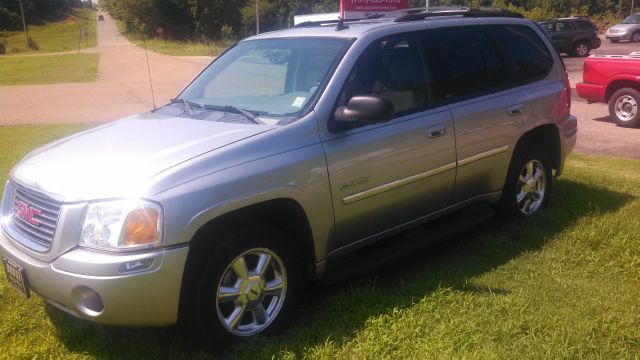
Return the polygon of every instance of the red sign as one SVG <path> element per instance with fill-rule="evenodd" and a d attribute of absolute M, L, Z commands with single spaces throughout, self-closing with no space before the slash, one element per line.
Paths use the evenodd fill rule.
<path fill-rule="evenodd" d="M 387 12 L 406 9 L 408 8 L 408 0 L 340 0 L 340 16 L 348 20 L 362 19 L 367 17 L 369 15 L 382 12 Z"/>

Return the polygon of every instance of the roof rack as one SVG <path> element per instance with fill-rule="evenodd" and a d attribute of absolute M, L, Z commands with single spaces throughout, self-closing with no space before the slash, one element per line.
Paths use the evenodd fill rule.
<path fill-rule="evenodd" d="M 469 9 L 465 10 L 448 10 L 431 12 L 433 11 L 426 11 L 419 13 L 409 14 L 395 18 L 393 22 L 404 22 L 422 20 L 432 17 L 453 16 L 471 17 L 475 18 L 494 17 L 523 18 L 522 14 L 507 10 L 497 9 Z"/>

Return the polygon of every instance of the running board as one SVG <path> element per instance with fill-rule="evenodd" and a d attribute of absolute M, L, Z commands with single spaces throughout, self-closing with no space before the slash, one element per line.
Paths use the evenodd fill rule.
<path fill-rule="evenodd" d="M 495 209 L 490 204 L 479 203 L 434 220 L 400 234 L 385 239 L 376 244 L 372 244 L 342 257 L 328 261 L 325 275 L 318 282 L 328 284 L 355 278 L 362 276 L 381 266 L 405 257 L 423 248 L 465 231 L 491 219 L 495 214 Z"/>

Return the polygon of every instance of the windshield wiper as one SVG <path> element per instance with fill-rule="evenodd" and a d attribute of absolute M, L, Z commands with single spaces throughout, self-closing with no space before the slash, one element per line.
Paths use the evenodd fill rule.
<path fill-rule="evenodd" d="M 195 115 L 193 111 L 193 106 L 197 107 L 202 108 L 202 105 L 183 99 L 177 98 L 173 99 L 170 99 L 170 103 L 178 103 L 183 104 L 189 116 L 192 117 Z"/>
<path fill-rule="evenodd" d="M 221 106 L 215 105 L 211 105 L 205 104 L 207 105 L 203 105 L 205 109 L 220 110 L 225 111 L 229 111 L 229 110 L 235 113 L 242 115 L 251 121 L 256 124 L 264 124 L 264 123 L 257 119 L 256 115 L 255 115 L 249 111 L 233 106 L 229 105 Z"/>

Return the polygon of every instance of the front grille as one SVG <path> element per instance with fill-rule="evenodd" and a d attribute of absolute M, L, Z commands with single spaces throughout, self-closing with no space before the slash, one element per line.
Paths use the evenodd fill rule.
<path fill-rule="evenodd" d="M 30 240 L 47 249 L 51 247 L 58 222 L 61 205 L 60 203 L 42 194 L 18 185 L 14 183 L 14 192 L 11 205 L 11 220 L 17 230 Z"/>

